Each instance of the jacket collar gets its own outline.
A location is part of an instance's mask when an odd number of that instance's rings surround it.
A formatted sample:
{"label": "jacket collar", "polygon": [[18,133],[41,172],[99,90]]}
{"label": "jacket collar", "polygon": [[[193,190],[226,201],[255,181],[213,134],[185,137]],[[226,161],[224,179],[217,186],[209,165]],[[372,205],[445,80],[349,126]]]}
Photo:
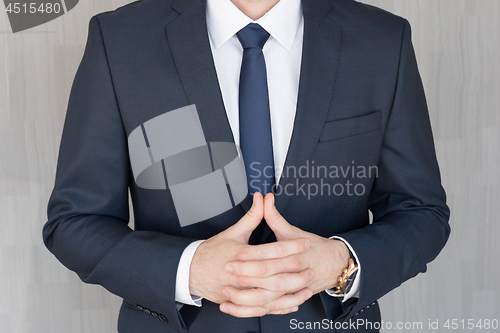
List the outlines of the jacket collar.
{"label": "jacket collar", "polygon": [[256,23],[260,25],[275,39],[289,51],[292,46],[302,19],[302,15],[301,0],[288,0],[279,2],[261,18],[255,21],[244,14],[229,0],[207,0],[207,22],[208,30],[214,46],[218,48],[226,42],[240,30],[250,23]]}

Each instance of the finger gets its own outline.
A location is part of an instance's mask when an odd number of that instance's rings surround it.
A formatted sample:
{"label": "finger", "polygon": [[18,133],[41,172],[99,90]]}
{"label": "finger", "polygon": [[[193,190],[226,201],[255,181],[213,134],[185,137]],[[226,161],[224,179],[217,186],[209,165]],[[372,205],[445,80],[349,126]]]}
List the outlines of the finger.
{"label": "finger", "polygon": [[247,243],[250,236],[255,228],[259,225],[263,218],[263,199],[262,195],[257,191],[253,196],[253,203],[251,207],[243,217],[235,224],[229,228],[227,230],[228,237],[239,240],[245,243]]}
{"label": "finger", "polygon": [[274,301],[266,305],[266,308],[272,311],[278,311],[281,309],[285,309],[290,308],[297,307],[312,297],[313,293],[310,288],[305,288],[293,294],[287,294],[282,296],[278,298]]}
{"label": "finger", "polygon": [[310,247],[310,241],[306,238],[300,238],[296,239],[282,241],[264,244],[259,245],[249,246],[243,251],[239,253],[236,257],[237,260],[243,261],[258,260],[262,260],[282,258],[292,255],[304,252]]}
{"label": "finger", "polygon": [[273,301],[263,306],[254,306],[242,305],[231,302],[223,302],[220,307],[221,311],[237,317],[259,317],[268,314],[284,314],[299,310],[298,306],[302,304],[312,296],[312,290],[308,288],[305,288],[295,293],[284,295],[279,297]]}
{"label": "finger", "polygon": [[283,295],[283,293],[281,293],[259,288],[254,288],[241,290],[237,288],[230,286],[225,286],[222,292],[229,302],[238,305],[244,306],[261,307],[265,307],[265,305],[274,301],[279,297]]}
{"label": "finger", "polygon": [[299,307],[297,306],[294,307],[289,309],[274,311],[269,312],[269,314],[279,315],[283,315],[291,313],[298,311]]}
{"label": "finger", "polygon": [[261,307],[254,307],[242,306],[238,305],[228,302],[224,302],[219,307],[221,311],[232,316],[242,318],[261,317],[269,313],[269,310]]}
{"label": "finger", "polygon": [[261,317],[267,314],[283,315],[298,311],[298,306],[287,309],[275,311],[271,311],[267,309],[260,307],[251,307],[236,305],[229,302],[225,302],[220,305],[220,310],[225,313],[229,314],[236,317],[244,318],[257,317]]}
{"label": "finger", "polygon": [[291,255],[284,258],[253,261],[232,261],[225,265],[226,272],[238,276],[258,277],[262,278],[281,273],[298,273],[308,268],[308,262],[300,255]]}
{"label": "finger", "polygon": [[288,273],[278,274],[265,278],[260,278],[241,276],[231,276],[230,279],[232,285],[237,285],[238,289],[235,288],[228,292],[231,300],[235,300],[237,304],[243,304],[252,305],[245,300],[252,297],[251,289],[246,289],[240,290],[240,288],[261,288],[272,292],[276,292],[281,294],[292,293],[302,289],[308,285],[314,278],[315,274],[312,269],[307,269],[299,273]]}
{"label": "finger", "polygon": [[264,199],[264,218],[266,222],[276,235],[278,240],[285,239],[293,239],[300,235],[299,229],[289,224],[281,215],[276,208],[274,204],[274,196],[272,193],[268,193]]}

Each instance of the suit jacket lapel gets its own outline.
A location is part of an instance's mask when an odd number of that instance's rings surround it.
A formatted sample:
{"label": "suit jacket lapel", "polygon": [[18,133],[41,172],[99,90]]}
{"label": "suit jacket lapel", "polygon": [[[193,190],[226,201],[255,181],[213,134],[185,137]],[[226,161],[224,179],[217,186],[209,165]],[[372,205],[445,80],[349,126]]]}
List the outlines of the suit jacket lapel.
{"label": "suit jacket lapel", "polygon": [[[322,128],[328,112],[331,101],[340,51],[341,33],[341,27],[325,17],[331,6],[318,6],[318,4],[326,4],[327,1],[311,1],[303,1],[304,27],[304,33],[303,50],[297,107],[292,136],[284,168],[285,173],[288,166],[299,167],[307,163],[319,139]],[[279,211],[283,210],[290,197],[283,192],[276,197],[276,206]],[[295,191],[296,179],[282,177],[280,181],[282,188],[290,183],[288,193],[293,187]]]}
{"label": "suit jacket lapel", "polygon": [[[219,85],[210,45],[206,21],[206,1],[194,0],[175,0],[171,7],[180,14],[166,24],[166,34],[180,79],[184,88],[189,104],[195,104],[199,115],[200,120],[207,142],[235,142],[226,113]],[[249,196],[239,204],[248,212],[251,202]]]}
{"label": "suit jacket lapel", "polygon": [[[318,141],[328,112],[332,97],[337,67],[340,53],[341,35],[341,27],[324,16],[330,11],[332,6],[330,1],[320,0],[308,0],[303,2],[304,32],[303,50],[297,107],[292,136],[283,172],[286,173],[287,167],[299,167],[303,165],[309,160]],[[283,191],[286,187],[288,193],[295,193],[297,183],[295,178],[281,177],[280,182],[281,194],[276,196],[275,203],[278,210],[282,213],[290,197]],[[266,240],[271,232],[269,228],[264,231],[262,241]]]}
{"label": "suit jacket lapel", "polygon": [[232,132],[228,121],[219,86],[215,67],[210,46],[206,22],[206,4],[198,0],[173,2],[172,7],[181,14],[166,24],[167,39],[183,86],[190,104],[195,104],[197,108],[204,133],[208,142],[234,142]]}

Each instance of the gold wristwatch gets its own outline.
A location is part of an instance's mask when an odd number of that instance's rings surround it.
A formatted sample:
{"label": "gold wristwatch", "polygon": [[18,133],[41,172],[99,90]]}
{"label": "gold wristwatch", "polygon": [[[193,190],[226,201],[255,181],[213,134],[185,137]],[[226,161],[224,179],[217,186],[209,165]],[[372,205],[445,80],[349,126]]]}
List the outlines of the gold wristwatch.
{"label": "gold wristwatch", "polygon": [[353,254],[349,250],[350,257],[347,268],[343,269],[342,274],[338,279],[339,284],[334,288],[334,293],[340,295],[347,294],[351,289],[358,271],[358,266]]}

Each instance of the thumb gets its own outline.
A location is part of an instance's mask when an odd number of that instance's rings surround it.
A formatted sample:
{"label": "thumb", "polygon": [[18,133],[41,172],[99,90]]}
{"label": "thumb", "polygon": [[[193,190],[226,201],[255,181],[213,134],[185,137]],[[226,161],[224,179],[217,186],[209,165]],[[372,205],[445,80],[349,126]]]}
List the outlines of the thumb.
{"label": "thumb", "polygon": [[268,193],[264,199],[264,218],[269,227],[272,229],[276,236],[278,241],[282,240],[293,239],[301,236],[297,232],[297,228],[291,225],[284,219],[276,208],[274,202],[275,204],[274,196],[272,193]]}
{"label": "thumb", "polygon": [[247,243],[254,229],[259,225],[263,218],[263,198],[261,192],[256,192],[253,196],[253,203],[249,211],[234,225],[227,229],[228,235],[229,238],[238,240],[242,242]]}

